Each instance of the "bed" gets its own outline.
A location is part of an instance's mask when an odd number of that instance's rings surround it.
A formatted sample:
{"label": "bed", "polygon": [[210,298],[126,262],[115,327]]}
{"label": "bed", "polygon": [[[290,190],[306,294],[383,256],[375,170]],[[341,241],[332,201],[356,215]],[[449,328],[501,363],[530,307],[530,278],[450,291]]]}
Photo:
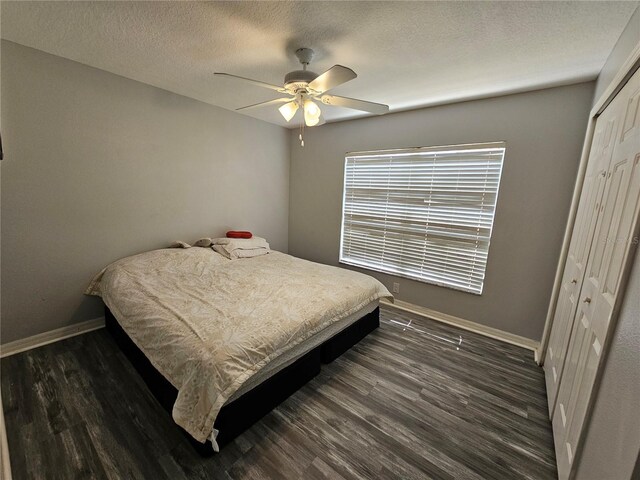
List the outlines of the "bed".
{"label": "bed", "polygon": [[118,345],[141,375],[156,398],[171,413],[175,422],[186,431],[200,454],[217,451],[320,372],[321,364],[330,362],[379,326],[378,300],[384,297],[392,298],[387,289],[371,276],[303,260],[275,251],[255,258],[230,260],[208,248],[157,250],[126,258],[109,265],[94,278],[85,293],[102,297],[105,304],[106,326]]}

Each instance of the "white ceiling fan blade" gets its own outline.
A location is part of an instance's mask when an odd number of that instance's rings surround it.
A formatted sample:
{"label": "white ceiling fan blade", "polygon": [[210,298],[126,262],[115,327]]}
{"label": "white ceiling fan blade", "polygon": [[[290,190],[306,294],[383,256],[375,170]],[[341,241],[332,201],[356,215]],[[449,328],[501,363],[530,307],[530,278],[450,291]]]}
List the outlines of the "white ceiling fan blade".
{"label": "white ceiling fan blade", "polygon": [[381,115],[389,112],[389,105],[380,104],[351,98],[332,95],[322,95],[320,99],[322,103],[328,105],[344,107],[358,110]]}
{"label": "white ceiling fan blade", "polygon": [[284,88],[279,86],[260,81],[247,78],[239,76],[226,73],[221,73],[217,72],[213,75],[227,77],[233,79],[238,79],[259,86],[273,90],[283,93],[285,92]]}
{"label": "white ceiling fan blade", "polygon": [[272,100],[258,103],[250,105],[236,109],[236,111],[238,111],[250,109],[264,106],[271,105],[288,102],[293,100],[293,98],[280,98]]}
{"label": "white ceiling fan blade", "polygon": [[333,88],[356,78],[357,74],[352,70],[346,67],[339,65],[335,65],[320,75],[308,84],[309,88],[319,93],[323,93]]}

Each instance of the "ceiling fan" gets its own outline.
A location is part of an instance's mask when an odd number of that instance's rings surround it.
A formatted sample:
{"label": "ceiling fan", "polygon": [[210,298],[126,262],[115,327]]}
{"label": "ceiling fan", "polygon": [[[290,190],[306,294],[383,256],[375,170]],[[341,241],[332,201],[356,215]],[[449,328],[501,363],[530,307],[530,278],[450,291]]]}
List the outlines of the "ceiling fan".
{"label": "ceiling fan", "polygon": [[301,107],[304,117],[304,124],[309,127],[324,124],[320,108],[316,102],[331,106],[337,106],[349,108],[381,115],[389,111],[388,105],[376,103],[340,96],[325,94],[329,90],[358,77],[354,71],[341,65],[335,65],[320,75],[306,69],[314,56],[313,50],[308,48],[301,48],[294,52],[302,65],[302,70],[291,71],[285,75],[283,87],[226,73],[214,73],[218,75],[240,80],[285,94],[289,96],[238,108],[237,111],[246,110],[271,105],[283,104],[278,109],[288,123]]}

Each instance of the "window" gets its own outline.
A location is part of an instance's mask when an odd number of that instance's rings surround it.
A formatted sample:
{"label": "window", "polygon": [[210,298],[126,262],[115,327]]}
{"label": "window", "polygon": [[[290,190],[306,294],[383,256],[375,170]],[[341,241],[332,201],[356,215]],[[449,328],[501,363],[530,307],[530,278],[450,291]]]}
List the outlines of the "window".
{"label": "window", "polygon": [[505,148],[505,143],[496,143],[364,152],[349,154],[345,160],[344,195],[340,253],[339,262],[477,294],[482,294],[483,285]]}

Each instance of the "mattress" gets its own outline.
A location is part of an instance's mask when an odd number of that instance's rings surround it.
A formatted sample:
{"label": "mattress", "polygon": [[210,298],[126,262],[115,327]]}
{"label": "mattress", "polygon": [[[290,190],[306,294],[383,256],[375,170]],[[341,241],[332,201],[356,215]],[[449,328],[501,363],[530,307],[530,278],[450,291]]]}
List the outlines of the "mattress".
{"label": "mattress", "polygon": [[225,404],[230,403],[258,385],[262,383],[310,351],[336,335],[349,326],[366,315],[374,311],[379,305],[379,301],[375,300],[359,310],[332,324],[306,341],[302,343],[278,357],[274,359],[257,372],[245,382],[235,394],[233,394]]}
{"label": "mattress", "polygon": [[348,270],[314,263],[277,252],[249,259],[230,260],[207,248],[156,250],[120,260],[108,266],[94,278],[86,293],[101,296],[125,332],[152,364],[179,391],[172,413],[175,422],[201,443],[210,437],[216,447],[212,431],[217,414],[222,407],[293,361],[298,357],[375,308],[380,297],[392,298],[387,289],[373,277]]}

